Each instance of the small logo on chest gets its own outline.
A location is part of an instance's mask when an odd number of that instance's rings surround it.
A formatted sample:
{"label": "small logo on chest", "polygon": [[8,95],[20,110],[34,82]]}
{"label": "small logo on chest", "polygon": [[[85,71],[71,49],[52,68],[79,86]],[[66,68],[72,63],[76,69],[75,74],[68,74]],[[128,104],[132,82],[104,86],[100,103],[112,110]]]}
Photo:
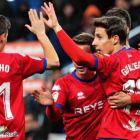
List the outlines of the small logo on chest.
{"label": "small logo on chest", "polygon": [[82,99],[85,98],[84,93],[82,92],[78,92],[77,95],[78,99]]}

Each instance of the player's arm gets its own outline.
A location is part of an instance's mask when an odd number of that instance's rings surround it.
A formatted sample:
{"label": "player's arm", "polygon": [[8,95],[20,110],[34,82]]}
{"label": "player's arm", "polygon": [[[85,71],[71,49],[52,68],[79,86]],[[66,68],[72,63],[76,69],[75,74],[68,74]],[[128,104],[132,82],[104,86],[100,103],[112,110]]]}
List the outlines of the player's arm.
{"label": "player's arm", "polygon": [[29,17],[31,24],[31,26],[26,24],[25,26],[33,33],[37,36],[38,39],[41,44],[44,51],[44,54],[47,61],[47,65],[46,69],[51,69],[55,68],[59,66],[59,59],[53,47],[45,33],[45,26],[43,20],[42,12],[40,12],[40,17],[38,17],[36,10],[32,10],[32,9],[27,13],[29,13]]}
{"label": "player's arm", "polygon": [[49,5],[48,6],[45,2],[44,4],[44,8],[43,5],[41,8],[44,10],[48,17],[48,20],[44,19],[45,24],[49,27],[54,29],[54,30],[57,34],[57,36],[64,50],[70,57],[73,61],[80,65],[84,65],[91,69],[93,69],[95,64],[95,59],[91,54],[87,53],[79,48],[77,44],[73,42],[71,38],[64,32],[59,24],[54,10],[53,6],[49,1]]}
{"label": "player's arm", "polygon": [[112,97],[111,95],[108,99],[109,105],[110,103],[111,108],[117,108],[124,107],[124,106],[132,104],[132,105],[136,104],[140,104],[140,94],[135,94],[129,95],[123,92],[119,92],[115,93]]}
{"label": "player's arm", "polygon": [[41,105],[45,105],[47,106],[46,111],[46,113],[48,117],[51,121],[55,122],[59,120],[63,111],[61,111],[63,110],[57,107],[56,106],[52,97],[52,95],[50,91],[44,88],[43,87],[43,91],[40,91],[36,90],[33,92],[32,93],[33,98],[34,96],[35,101],[41,104]]}

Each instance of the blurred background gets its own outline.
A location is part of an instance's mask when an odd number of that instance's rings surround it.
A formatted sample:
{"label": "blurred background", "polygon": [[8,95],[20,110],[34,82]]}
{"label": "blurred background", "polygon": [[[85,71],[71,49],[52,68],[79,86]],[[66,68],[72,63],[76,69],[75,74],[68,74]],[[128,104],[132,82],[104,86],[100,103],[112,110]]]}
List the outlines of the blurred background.
{"label": "blurred background", "polygon": [[[129,41],[131,46],[138,49],[138,43],[140,43],[140,0],[0,0],[0,14],[7,17],[11,23],[11,29],[9,30],[8,43],[3,51],[8,53],[15,52],[22,53],[33,56],[43,56],[43,51],[41,46],[36,37],[26,29],[25,24],[30,24],[28,17],[28,12],[29,8],[36,9],[39,14],[41,4],[42,6],[44,2],[48,3],[49,1],[53,3],[55,8],[56,13],[60,24],[70,37],[72,37],[82,32],[86,32],[89,33],[94,34],[95,29],[92,24],[93,18],[100,17],[106,13],[110,9],[114,7],[121,7],[128,11],[131,17],[131,29],[129,37]],[[65,139],[65,133],[63,129],[63,124],[61,119],[56,123],[50,122],[45,114],[46,106],[38,105],[30,95],[30,93],[35,89],[39,90],[42,85],[46,87],[51,91],[51,89],[55,81],[65,75],[73,71],[74,69],[72,62],[70,59],[62,49],[60,44],[53,30],[47,27],[46,28],[46,33],[53,45],[60,59],[60,67],[53,71],[50,70],[45,72],[44,74],[36,74],[23,81],[24,91],[25,113],[25,117],[26,125],[25,123],[26,133],[26,140],[57,140],[61,139],[61,140]],[[46,18],[45,12],[43,13]]]}

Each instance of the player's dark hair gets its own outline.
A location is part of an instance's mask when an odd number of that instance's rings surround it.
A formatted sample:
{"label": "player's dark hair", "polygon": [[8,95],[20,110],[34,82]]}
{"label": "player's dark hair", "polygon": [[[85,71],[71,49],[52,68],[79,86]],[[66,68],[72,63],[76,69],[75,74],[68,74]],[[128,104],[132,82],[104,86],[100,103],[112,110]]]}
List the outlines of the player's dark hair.
{"label": "player's dark hair", "polygon": [[7,20],[5,16],[1,15],[0,16],[0,35],[5,34],[3,33],[7,34],[8,32],[8,30],[11,26],[10,22]]}
{"label": "player's dark hair", "polygon": [[120,43],[121,45],[125,45],[126,44],[127,32],[127,27],[126,22],[122,19],[118,17],[114,16],[110,17],[104,16],[100,18],[95,18],[94,21],[94,26],[97,27],[101,27],[105,28],[106,34],[107,32],[108,38],[110,38],[114,36],[114,35],[118,35],[119,37]]}
{"label": "player's dark hair", "polygon": [[116,16],[120,18],[124,19],[127,25],[127,28],[128,26],[130,30],[131,26],[131,19],[130,15],[127,11],[122,8],[115,8],[117,7],[113,8],[107,11],[108,12],[104,15],[107,16]]}
{"label": "player's dark hair", "polygon": [[91,52],[94,53],[95,51],[95,47],[92,46],[92,43],[94,39],[94,36],[91,34],[83,32],[83,33],[77,35],[73,37],[73,41],[77,44],[82,45],[89,45],[90,47]]}

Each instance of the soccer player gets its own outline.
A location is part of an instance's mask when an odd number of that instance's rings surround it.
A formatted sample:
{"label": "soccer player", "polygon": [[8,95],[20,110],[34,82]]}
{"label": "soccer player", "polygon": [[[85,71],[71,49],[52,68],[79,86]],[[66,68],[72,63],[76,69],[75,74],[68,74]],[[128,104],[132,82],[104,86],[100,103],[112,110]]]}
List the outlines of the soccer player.
{"label": "soccer player", "polygon": [[[0,107],[0,140],[25,140],[25,118],[24,111],[23,92],[23,88],[22,83],[23,79],[27,78],[35,73],[41,73],[43,72],[47,69],[51,69],[56,67],[59,66],[59,60],[57,55],[49,40],[45,34],[45,27],[44,25],[42,13],[40,13],[40,19],[38,16],[35,10],[30,10],[29,13],[29,18],[31,22],[31,27],[30,25],[26,25],[27,28],[36,35],[41,44],[44,51],[45,58],[33,57],[28,56],[24,54],[13,53],[0,53]],[[10,24],[9,22],[4,16],[0,15],[0,50],[1,52],[7,42],[8,32],[9,27],[10,29]]]}
{"label": "soccer player", "polygon": [[[35,99],[35,100],[43,105],[48,105],[46,112],[49,119],[54,122],[59,120],[62,114],[63,117],[64,129],[66,133],[67,137],[65,138],[68,140],[95,140],[97,134],[99,129],[101,117],[101,113],[103,104],[102,100],[102,96],[104,93],[103,89],[101,87],[99,78],[95,72],[90,70],[86,67],[77,64],[73,62],[76,69],[76,70],[71,73],[71,74],[64,76],[64,77],[57,80],[52,89],[52,94],[47,90],[44,92],[39,91],[35,91],[31,94]],[[86,52],[91,53],[91,49],[93,48],[92,44],[94,37],[94,36],[87,33],[81,33],[73,38],[73,40],[79,47],[80,48]],[[53,95],[53,100],[52,98]]]}
{"label": "soccer player", "polygon": [[[96,26],[95,37],[93,44],[95,46],[99,46],[103,49],[106,54],[99,54],[93,55],[85,52],[80,49],[67,35],[62,29],[57,20],[53,7],[50,2],[48,7],[46,4],[44,9],[49,18],[50,19],[44,21],[49,27],[53,28],[56,33],[59,40],[65,52],[69,55],[71,59],[79,65],[83,65],[88,67],[89,69],[96,70],[102,82],[102,85],[106,93],[107,98],[108,97],[116,92],[120,91],[124,91],[128,94],[138,94],[140,89],[139,85],[140,71],[139,73],[140,65],[139,51],[129,51],[124,47],[126,43],[127,33],[127,26],[124,20],[117,17],[106,17],[98,18],[94,20],[94,25]],[[114,109],[110,108],[109,102],[104,103],[103,116],[101,123],[101,126],[97,138],[100,139],[111,139],[109,138],[118,139],[126,139],[130,140],[139,139],[140,135],[140,131],[139,105],[130,105],[125,108],[118,109]],[[114,55],[107,55],[109,54],[116,54]]]}
{"label": "soccer player", "polygon": [[[132,103],[130,104],[135,104],[139,103],[140,105],[140,95],[138,94],[133,94],[131,95],[125,94],[122,92],[118,92],[120,93],[115,93],[114,95],[109,97],[108,99],[110,104],[112,108],[125,107],[123,106],[128,104]],[[129,35],[129,32],[131,28],[131,18],[128,12],[122,8],[115,8],[117,7],[113,8],[107,11],[108,12],[104,15],[109,17],[112,16],[116,16],[124,20],[125,20],[125,21],[127,25],[127,35],[126,44],[126,48],[128,48],[128,50],[131,49],[131,51],[137,51],[132,47],[130,47],[128,39]],[[99,48],[98,50],[100,50]]]}

